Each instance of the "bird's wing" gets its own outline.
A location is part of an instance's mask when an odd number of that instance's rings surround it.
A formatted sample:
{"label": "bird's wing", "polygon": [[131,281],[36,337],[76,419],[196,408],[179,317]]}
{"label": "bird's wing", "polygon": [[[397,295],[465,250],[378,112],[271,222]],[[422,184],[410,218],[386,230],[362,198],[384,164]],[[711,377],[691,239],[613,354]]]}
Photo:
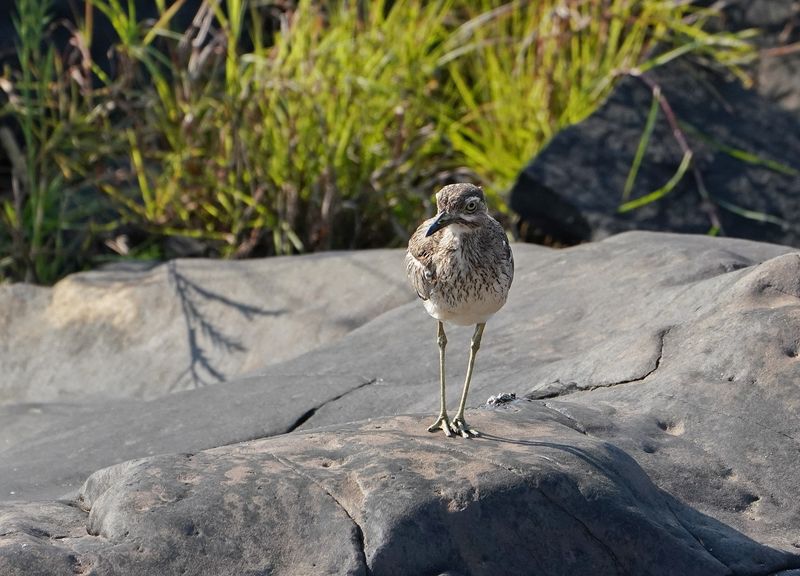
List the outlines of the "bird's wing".
{"label": "bird's wing", "polygon": [[496,246],[499,245],[503,247],[499,255],[503,260],[506,266],[506,271],[511,281],[513,281],[514,269],[514,260],[508,237],[503,227],[497,221],[493,221],[489,228],[491,231],[492,244]]}
{"label": "bird's wing", "polygon": [[510,274],[512,281],[513,279],[515,266],[514,262],[513,253],[511,249],[510,244],[507,237],[504,231],[504,239],[506,254],[506,258],[509,264],[510,270]]}
{"label": "bird's wing", "polygon": [[430,296],[430,292],[436,278],[436,272],[432,257],[438,242],[435,236],[428,237],[424,236],[431,222],[426,221],[419,227],[410,240],[405,260],[408,280],[421,299],[426,301]]}

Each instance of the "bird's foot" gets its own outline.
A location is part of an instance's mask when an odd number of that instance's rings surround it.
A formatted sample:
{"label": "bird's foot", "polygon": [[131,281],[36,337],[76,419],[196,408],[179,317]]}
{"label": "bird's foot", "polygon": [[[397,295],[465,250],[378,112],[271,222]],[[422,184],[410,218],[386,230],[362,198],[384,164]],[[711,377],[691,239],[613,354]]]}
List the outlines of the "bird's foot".
{"label": "bird's foot", "polygon": [[438,418],[427,430],[430,432],[434,432],[438,430],[443,430],[447,437],[452,437],[452,424],[449,419],[446,413],[441,413]]}
{"label": "bird's foot", "polygon": [[481,434],[473,428],[469,426],[463,416],[459,417],[458,416],[450,423],[450,427],[453,432],[460,435],[465,438],[477,437]]}

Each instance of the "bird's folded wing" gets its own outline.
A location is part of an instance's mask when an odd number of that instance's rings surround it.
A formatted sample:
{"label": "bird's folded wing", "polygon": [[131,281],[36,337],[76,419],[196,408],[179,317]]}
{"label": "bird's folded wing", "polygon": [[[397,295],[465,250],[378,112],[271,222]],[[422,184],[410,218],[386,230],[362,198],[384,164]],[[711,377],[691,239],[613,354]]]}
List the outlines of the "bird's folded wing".
{"label": "bird's folded wing", "polygon": [[432,286],[435,281],[435,268],[432,262],[432,255],[435,248],[435,239],[423,236],[426,229],[423,224],[417,231],[409,244],[409,248],[406,254],[406,269],[409,282],[422,300],[427,300],[430,296],[430,291]]}
{"label": "bird's folded wing", "polygon": [[409,282],[418,295],[423,300],[427,300],[430,295],[430,289],[432,284],[433,274],[426,266],[411,254],[407,252],[406,259],[406,264],[407,274]]}

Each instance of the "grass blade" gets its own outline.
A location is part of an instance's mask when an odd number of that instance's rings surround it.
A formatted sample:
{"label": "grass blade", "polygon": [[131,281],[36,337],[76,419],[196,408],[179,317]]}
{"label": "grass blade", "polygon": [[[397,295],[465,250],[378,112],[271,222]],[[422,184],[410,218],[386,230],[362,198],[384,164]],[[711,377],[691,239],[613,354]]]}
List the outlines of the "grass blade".
{"label": "grass blade", "polygon": [[660,88],[656,87],[654,91],[651,106],[647,117],[645,126],[636,151],[634,159],[625,182],[622,198],[623,202],[627,201],[633,188],[641,163],[650,141],[658,115],[660,94]]}
{"label": "grass blade", "polygon": [[618,209],[618,213],[625,213],[649,204],[662,198],[674,189],[682,179],[691,164],[692,156],[692,152],[688,151],[684,153],[680,165],[676,171],[666,184],[654,191],[641,197],[621,204]]}

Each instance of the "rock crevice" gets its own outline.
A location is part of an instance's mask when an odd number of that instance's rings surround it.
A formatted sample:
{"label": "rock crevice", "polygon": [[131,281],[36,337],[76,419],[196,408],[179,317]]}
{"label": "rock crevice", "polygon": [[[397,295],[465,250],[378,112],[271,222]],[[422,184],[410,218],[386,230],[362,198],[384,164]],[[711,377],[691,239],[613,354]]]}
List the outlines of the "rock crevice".
{"label": "rock crevice", "polygon": [[374,378],[366,381],[310,409],[299,417],[292,425],[290,425],[286,432],[289,433],[299,429],[309,421],[317,412],[317,411],[342,399],[348,395],[361,389],[376,383],[380,379]]}

